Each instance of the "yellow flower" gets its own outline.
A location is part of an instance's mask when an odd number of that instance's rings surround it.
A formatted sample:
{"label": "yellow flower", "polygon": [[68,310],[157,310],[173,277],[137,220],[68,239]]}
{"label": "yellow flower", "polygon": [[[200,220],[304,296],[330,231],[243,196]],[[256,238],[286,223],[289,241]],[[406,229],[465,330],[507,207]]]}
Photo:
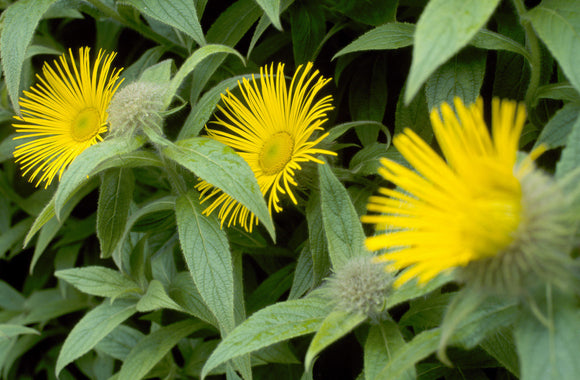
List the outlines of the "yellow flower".
{"label": "yellow flower", "polygon": [[383,159],[379,174],[399,188],[397,189],[379,188],[380,195],[369,198],[368,210],[381,214],[364,216],[361,220],[387,229],[391,232],[367,238],[366,245],[371,250],[388,250],[374,259],[378,262],[390,262],[390,270],[408,269],[400,275],[395,284],[397,286],[417,276],[420,283],[425,283],[440,273],[478,261],[492,258],[507,250],[516,238],[523,217],[521,180],[533,168],[533,160],[543,151],[543,147],[534,151],[520,164],[516,165],[518,142],[526,117],[524,107],[513,102],[494,99],[492,105],[492,139],[483,117],[483,103],[480,97],[474,105],[467,107],[457,97],[454,103],[457,115],[446,102],[441,107],[441,115],[434,109],[430,115],[435,135],[446,161],[412,131],[408,129],[394,138],[393,144],[417,172],[411,170],[395,162]]}
{"label": "yellow flower", "polygon": [[14,139],[27,139],[28,141],[16,147],[14,154],[23,171],[23,176],[29,175],[29,183],[39,176],[36,187],[45,181],[45,188],[49,186],[56,175],[60,178],[68,165],[87,148],[102,140],[102,134],[107,131],[107,108],[121,81],[118,80],[121,69],[111,69],[111,65],[116,53],[107,54],[100,50],[92,68],[90,64],[89,54],[90,48],[84,47],[79,49],[79,63],[75,63],[73,52],[69,49],[70,64],[65,53],[51,66],[45,63],[42,70],[44,76],[36,75],[40,83],[23,92],[26,98],[20,98],[21,116],[14,116],[20,123],[13,124],[18,134]]}
{"label": "yellow flower", "polygon": [[[318,75],[318,71],[311,72],[313,63],[298,67],[288,89],[284,72],[284,64],[278,64],[275,75],[273,66],[260,68],[260,79],[253,77],[251,81],[244,79],[240,87],[243,102],[228,91],[226,96],[222,94],[223,107],[217,106],[225,118],[217,118],[215,124],[223,128],[217,129],[208,129],[208,136],[233,148],[248,164],[254,173],[262,193],[266,197],[270,214],[282,211],[280,204],[280,194],[287,194],[294,204],[298,203],[291,189],[298,185],[294,178],[296,172],[302,169],[301,164],[308,162],[324,163],[314,155],[321,154],[335,155],[335,153],[327,150],[315,148],[329,133],[324,134],[311,141],[312,134],[317,130],[323,130],[321,126],[327,119],[325,113],[332,109],[332,96],[328,95],[316,100],[316,97],[324,85],[331,81]],[[204,210],[204,214],[209,215],[219,207],[218,216],[223,224],[228,218],[228,226],[238,223],[250,233],[253,225],[257,225],[258,220],[249,210],[219,189],[201,180],[196,187],[201,193],[202,202],[212,201],[211,205]]]}

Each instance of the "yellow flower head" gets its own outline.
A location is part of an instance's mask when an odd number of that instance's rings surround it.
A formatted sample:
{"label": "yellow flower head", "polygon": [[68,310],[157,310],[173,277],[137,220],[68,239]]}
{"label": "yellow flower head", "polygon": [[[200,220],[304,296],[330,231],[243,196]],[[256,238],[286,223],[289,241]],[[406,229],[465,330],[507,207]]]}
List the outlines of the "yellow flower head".
{"label": "yellow flower head", "polygon": [[13,125],[19,135],[13,139],[27,139],[26,142],[16,147],[14,154],[23,171],[23,176],[29,175],[29,182],[33,182],[38,175],[37,186],[44,182],[47,188],[58,173],[59,179],[66,168],[75,158],[87,148],[102,140],[102,134],[107,131],[107,108],[121,81],[118,80],[121,69],[111,69],[111,64],[116,54],[109,54],[99,51],[93,67],[90,66],[89,47],[79,49],[79,63],[75,62],[72,50],[55,60],[52,67],[45,63],[42,70],[43,76],[37,75],[39,83],[28,91],[24,91],[25,98],[20,98],[21,116],[14,117],[20,122]]}
{"label": "yellow flower head", "polygon": [[[336,154],[327,150],[315,148],[328,134],[309,140],[316,130],[323,130],[321,126],[327,119],[325,113],[332,109],[332,96],[328,95],[317,100],[317,95],[325,84],[331,81],[318,75],[318,71],[311,72],[313,63],[298,67],[288,89],[284,72],[284,65],[279,63],[275,74],[273,66],[260,68],[260,79],[245,80],[239,86],[243,100],[239,99],[230,92],[222,96],[223,106],[217,106],[225,118],[218,118],[215,124],[223,128],[217,129],[208,129],[208,136],[233,148],[248,164],[254,173],[262,193],[266,197],[270,213],[283,211],[280,205],[280,194],[287,194],[294,204],[298,203],[291,189],[297,185],[294,174],[302,169],[301,164],[312,161],[320,164],[324,162],[315,157],[316,154]],[[207,215],[220,207],[218,216],[223,223],[228,218],[228,226],[238,223],[248,231],[259,222],[251,212],[228,195],[204,181],[200,181],[196,188],[201,191],[202,203],[212,199],[212,204],[203,211]]]}
{"label": "yellow flower head", "polygon": [[518,142],[526,117],[524,107],[513,102],[494,99],[492,105],[492,139],[483,117],[483,105],[480,97],[474,105],[467,107],[457,97],[454,103],[456,112],[446,103],[430,114],[435,135],[446,161],[411,130],[407,129],[393,140],[394,145],[417,172],[411,170],[395,162],[384,159],[378,173],[399,189],[380,188],[380,195],[369,198],[368,210],[381,214],[363,216],[362,221],[387,228],[391,232],[367,238],[366,245],[371,250],[388,249],[387,253],[377,257],[375,261],[390,262],[390,269],[395,270],[409,267],[395,282],[396,287],[416,276],[420,283],[425,283],[440,273],[456,267],[464,267],[473,262],[493,257],[507,249],[514,240],[523,215],[521,178],[532,169],[532,162],[543,150],[536,150],[520,165],[516,165]]}

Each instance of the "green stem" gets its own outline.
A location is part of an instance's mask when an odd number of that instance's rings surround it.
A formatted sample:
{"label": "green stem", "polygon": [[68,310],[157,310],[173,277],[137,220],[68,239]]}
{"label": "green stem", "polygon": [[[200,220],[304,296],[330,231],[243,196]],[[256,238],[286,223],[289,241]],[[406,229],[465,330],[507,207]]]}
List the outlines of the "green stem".
{"label": "green stem", "polygon": [[529,109],[536,105],[536,92],[540,84],[541,66],[541,51],[538,39],[529,20],[524,17],[527,10],[522,0],[513,0],[513,2],[520,20],[520,22],[525,31],[526,43],[526,47],[530,54],[530,60],[531,72],[530,81],[526,92],[525,99],[526,105]]}
{"label": "green stem", "polygon": [[162,152],[160,147],[157,147],[158,153],[164,165],[166,174],[171,187],[172,187],[174,192],[178,195],[185,194],[188,190],[185,182],[182,177],[178,174],[176,170],[176,166],[174,162],[168,160]]}
{"label": "green stem", "polygon": [[391,361],[391,356],[388,344],[388,340],[382,323],[379,323],[379,327],[387,353],[388,360]]}
{"label": "green stem", "polygon": [[136,31],[143,35],[144,37],[154,41],[155,42],[166,47],[175,53],[185,58],[189,55],[186,49],[177,45],[173,42],[165,37],[157,33],[151,29],[131,20],[128,20],[120,16],[118,12],[114,9],[101,2],[100,0],[89,0],[87,1],[102,13],[123,25]]}
{"label": "green stem", "polygon": [[[551,329],[553,328],[553,325],[551,321],[551,316],[549,315],[548,316],[544,315],[542,311],[541,311],[534,298],[528,295],[527,298],[529,307],[532,312],[533,315],[537,318],[539,322],[543,324],[546,328]],[[548,310],[548,312],[550,315],[550,310]],[[550,305],[547,306],[550,307]]]}

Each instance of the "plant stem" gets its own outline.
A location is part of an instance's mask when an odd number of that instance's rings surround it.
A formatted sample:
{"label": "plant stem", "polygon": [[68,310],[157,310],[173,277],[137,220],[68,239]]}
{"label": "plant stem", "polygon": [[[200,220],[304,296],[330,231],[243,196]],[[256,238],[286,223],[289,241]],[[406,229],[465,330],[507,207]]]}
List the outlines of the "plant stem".
{"label": "plant stem", "polygon": [[145,27],[141,24],[121,17],[117,11],[98,0],[86,0],[92,5],[108,17],[113,19],[121,24],[138,32],[147,38],[165,47],[179,55],[185,58],[189,55],[186,49],[176,44],[170,40],[147,27]]}
{"label": "plant stem", "polygon": [[528,109],[531,109],[536,103],[536,92],[540,84],[541,66],[541,51],[538,39],[529,20],[525,16],[527,10],[522,0],[513,0],[513,2],[520,20],[520,23],[524,29],[526,41],[526,47],[530,54],[530,62],[531,72],[529,84],[525,96],[525,102]]}

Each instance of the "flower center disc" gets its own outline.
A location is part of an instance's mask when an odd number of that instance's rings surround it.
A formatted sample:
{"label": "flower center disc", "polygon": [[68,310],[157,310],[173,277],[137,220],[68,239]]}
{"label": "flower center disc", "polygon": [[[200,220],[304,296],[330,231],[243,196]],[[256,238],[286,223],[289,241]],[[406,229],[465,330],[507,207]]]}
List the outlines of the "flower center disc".
{"label": "flower center disc", "polygon": [[478,259],[495,256],[499,252],[508,247],[512,242],[521,219],[521,198],[514,194],[512,197],[507,196],[488,199],[474,200],[474,211],[469,220],[464,227],[467,234]]}
{"label": "flower center disc", "polygon": [[71,133],[74,140],[80,142],[84,142],[94,137],[98,133],[101,126],[101,120],[100,115],[97,109],[93,108],[86,108],[79,112],[75,119],[71,123]]}
{"label": "flower center disc", "polygon": [[287,132],[279,132],[272,135],[264,144],[260,152],[259,161],[261,168],[266,175],[271,175],[279,173],[290,160],[292,155],[294,145],[294,141],[291,135]]}

